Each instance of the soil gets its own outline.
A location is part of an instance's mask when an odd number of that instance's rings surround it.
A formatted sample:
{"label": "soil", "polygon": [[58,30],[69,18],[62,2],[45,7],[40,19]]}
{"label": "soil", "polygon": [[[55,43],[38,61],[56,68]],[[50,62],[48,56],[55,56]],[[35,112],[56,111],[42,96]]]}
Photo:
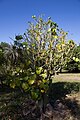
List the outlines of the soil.
{"label": "soil", "polygon": [[[8,89],[6,94],[5,91],[2,91],[0,95],[0,120],[80,120],[80,92],[73,92],[69,94],[66,94],[65,97],[59,98],[59,97],[53,101],[50,100],[50,103],[47,104],[46,109],[44,114],[39,107],[38,103],[37,103],[34,101],[30,99],[28,99],[26,95],[22,95],[22,94],[18,92],[19,93],[11,92],[10,94]],[[54,94],[53,97],[54,99]]]}

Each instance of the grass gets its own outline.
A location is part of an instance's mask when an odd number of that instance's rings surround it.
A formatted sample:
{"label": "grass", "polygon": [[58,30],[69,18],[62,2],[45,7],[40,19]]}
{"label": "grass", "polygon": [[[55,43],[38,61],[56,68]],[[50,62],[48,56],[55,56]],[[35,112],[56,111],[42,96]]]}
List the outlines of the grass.
{"label": "grass", "polygon": [[53,83],[56,82],[79,82],[80,84],[80,73],[62,73],[64,74],[55,75],[53,78]]}

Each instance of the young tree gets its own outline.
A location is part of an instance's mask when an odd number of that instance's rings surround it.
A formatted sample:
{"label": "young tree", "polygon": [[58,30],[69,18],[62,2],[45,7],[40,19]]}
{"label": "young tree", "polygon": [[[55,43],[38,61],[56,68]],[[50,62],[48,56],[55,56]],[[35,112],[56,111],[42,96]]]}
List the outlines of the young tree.
{"label": "young tree", "polygon": [[[49,92],[49,88],[52,82],[52,76],[54,73],[53,67],[54,68],[53,62],[54,56],[55,46],[57,42],[58,34],[57,35],[58,29],[58,27],[56,23],[54,22],[49,18],[48,21],[44,21],[41,17],[37,18],[34,15],[33,17],[36,23],[34,24],[30,22],[29,23],[29,28],[26,33],[25,32],[21,39],[18,38],[21,36],[16,36],[16,40],[18,41],[18,44],[22,44],[23,46],[23,48],[22,48],[24,52],[23,52],[25,60],[24,61],[24,73],[26,73],[23,79],[23,75],[22,77],[23,81],[22,86],[22,88],[29,91],[30,95],[33,99],[40,100],[42,100],[43,111],[44,111],[48,93]],[[45,102],[44,100],[45,98]]]}
{"label": "young tree", "polygon": [[17,35],[15,38],[14,45],[9,48],[7,54],[8,64],[11,66],[8,72],[9,73],[9,77],[8,79],[10,86],[14,88],[15,87],[17,86],[25,90],[29,95],[29,97],[39,102],[39,100],[42,104],[43,111],[45,111],[45,107],[48,101],[48,96],[51,84],[52,84],[53,74],[54,76],[55,72],[60,70],[67,61],[69,61],[70,58],[68,57],[70,56],[72,52],[70,51],[72,50],[74,46],[73,45],[72,47],[70,42],[68,43],[65,38],[67,34],[62,30],[59,29],[57,24],[50,19],[52,18],[48,18],[48,20],[46,21],[41,17],[32,16],[35,22],[33,23],[29,22],[29,27],[25,33],[23,34],[25,35]]}

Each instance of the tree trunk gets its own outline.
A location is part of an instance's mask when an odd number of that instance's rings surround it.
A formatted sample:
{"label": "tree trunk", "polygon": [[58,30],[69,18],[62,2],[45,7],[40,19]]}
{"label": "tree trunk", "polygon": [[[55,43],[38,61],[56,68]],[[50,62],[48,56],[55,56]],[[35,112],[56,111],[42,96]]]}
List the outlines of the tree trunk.
{"label": "tree trunk", "polygon": [[47,104],[49,103],[49,99],[47,94],[46,93],[42,93],[42,98],[39,102],[40,109],[41,113],[45,113]]}

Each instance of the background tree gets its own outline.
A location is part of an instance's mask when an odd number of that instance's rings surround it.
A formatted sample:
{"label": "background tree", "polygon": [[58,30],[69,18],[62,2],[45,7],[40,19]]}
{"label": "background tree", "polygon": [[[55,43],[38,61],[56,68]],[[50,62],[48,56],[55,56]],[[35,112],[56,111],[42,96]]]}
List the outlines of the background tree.
{"label": "background tree", "polygon": [[7,68],[6,60],[4,54],[5,48],[9,46],[9,44],[4,42],[1,42],[0,45],[0,81],[3,86],[3,83],[5,80],[7,76],[6,73],[7,73],[6,66]]}
{"label": "background tree", "polygon": [[80,60],[79,62],[80,56],[80,46],[78,46],[76,45],[73,51],[73,56],[71,60],[69,60],[71,61],[67,63],[66,69],[70,72],[80,72]]}

